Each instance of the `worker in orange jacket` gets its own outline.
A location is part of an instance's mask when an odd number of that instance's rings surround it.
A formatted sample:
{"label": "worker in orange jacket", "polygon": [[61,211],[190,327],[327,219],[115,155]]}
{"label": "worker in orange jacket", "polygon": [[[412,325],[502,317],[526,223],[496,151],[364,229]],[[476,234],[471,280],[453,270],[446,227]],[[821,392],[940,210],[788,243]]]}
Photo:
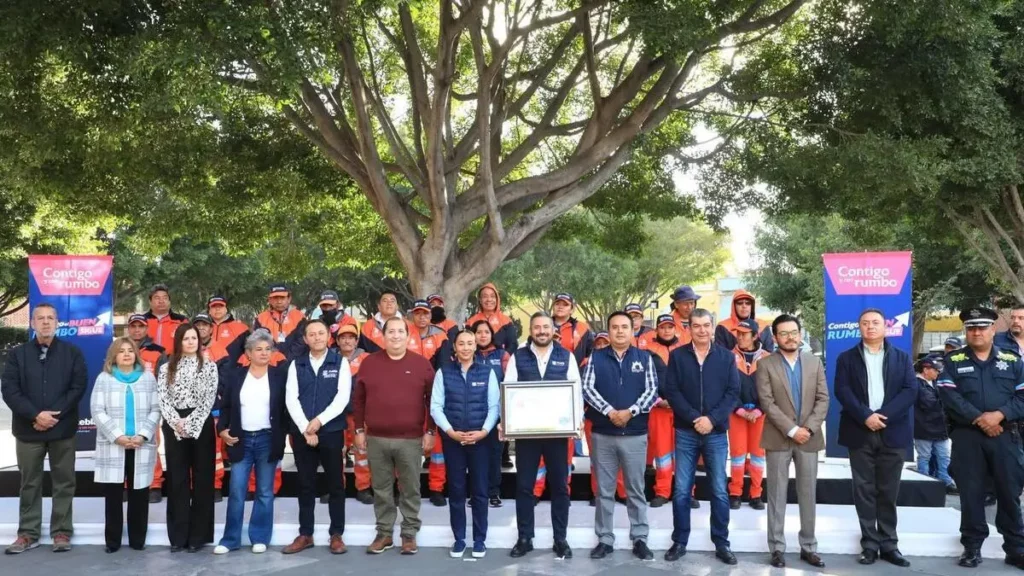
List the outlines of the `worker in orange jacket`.
{"label": "worker in orange jacket", "polygon": [[486,320],[491,326],[494,333],[493,344],[498,348],[502,348],[511,355],[515,353],[518,348],[518,331],[511,318],[503,313],[501,307],[501,298],[497,288],[493,283],[486,283],[477,292],[478,311],[467,320],[466,324],[470,326],[481,320]]}
{"label": "worker in orange jacket", "polygon": [[653,333],[654,329],[644,324],[644,309],[640,304],[634,303],[630,303],[623,309],[631,319],[634,336],[633,337],[633,345],[639,347],[641,338],[645,335]]}
{"label": "worker in orange jacket", "polygon": [[443,297],[439,294],[431,294],[426,299],[431,308],[431,323],[444,331],[449,342],[454,342],[459,330],[459,325],[455,321],[448,317]]}
{"label": "worker in orange jacket", "polygon": [[[416,300],[410,313],[412,320],[412,327],[410,334],[409,350],[418,353],[431,362],[435,370],[439,369],[441,361],[452,356],[452,351],[445,331],[430,323],[432,313],[430,304],[425,300]],[[447,501],[443,493],[446,481],[446,471],[441,442],[435,442],[433,448],[426,455],[428,459],[428,478],[429,500],[433,505],[440,507],[447,506]]]}
{"label": "worker in orange jacket", "polygon": [[[195,328],[200,340],[200,350],[206,359],[215,363],[226,357],[226,350],[219,347],[211,348],[213,329],[213,320],[208,314],[198,313],[192,319],[192,324]],[[223,490],[225,451],[223,441],[218,434],[215,438],[214,502],[221,502],[223,498]],[[220,405],[220,393],[218,389],[211,412],[215,428],[219,421]]]}
{"label": "worker in orange jacket", "polygon": [[690,286],[681,286],[674,291],[672,297],[672,314],[675,324],[676,335],[683,345],[691,343],[690,326],[690,315],[696,307],[700,295],[696,294]]}
{"label": "worker in orange jacket", "polygon": [[[398,295],[390,290],[386,290],[380,294],[377,305],[378,311],[364,322],[362,326],[358,347],[371,354],[385,348],[383,329],[384,323],[389,319],[396,316],[401,317],[398,306]],[[413,330],[409,325],[409,333],[412,334]]]}
{"label": "worker in orange jacket", "polygon": [[289,345],[296,341],[301,341],[301,332],[297,333],[295,331],[306,318],[301,310],[292,306],[292,296],[289,287],[283,284],[275,284],[270,287],[268,298],[268,308],[257,316],[253,325],[253,330],[264,328],[270,333],[275,342],[275,348],[290,359]]}
{"label": "worker in orange jacket", "polygon": [[715,332],[715,344],[733,350],[737,344],[736,340],[740,322],[744,320],[751,320],[755,327],[756,334],[759,330],[756,319],[756,301],[753,295],[743,289],[739,289],[733,295],[730,310],[730,316],[719,322]]}
{"label": "worker in orange jacket", "polygon": [[[127,335],[136,345],[139,349],[139,356],[145,370],[150,372],[156,378],[160,366],[167,361],[167,355],[165,349],[151,339],[148,335],[148,320],[145,314],[134,314],[129,317],[127,329]],[[162,500],[163,468],[158,453],[154,465],[154,475],[150,486],[149,503],[158,503]],[[159,426],[156,431],[155,441],[158,447],[161,443]]]}
{"label": "worker in orange jacket", "polygon": [[731,476],[728,486],[731,510],[740,508],[743,492],[745,471],[750,478],[749,501],[751,508],[763,511],[762,492],[762,482],[765,466],[765,451],[761,446],[761,439],[766,417],[760,408],[755,377],[758,361],[769,354],[762,347],[758,337],[758,326],[754,318],[748,317],[736,323],[733,329],[737,343],[734,353],[740,378],[740,404],[730,416],[728,435],[731,466]]}
{"label": "worker in orange jacket", "polygon": [[[558,293],[555,297],[551,314],[558,343],[564,348],[572,352],[581,371],[593,350],[594,335],[586,321],[575,318],[572,314],[575,308],[575,299],[570,293]],[[538,501],[543,492],[546,481],[546,468],[542,457],[538,470],[537,477],[534,487],[534,496]],[[575,453],[575,439],[570,438],[568,454],[570,473],[573,468],[572,464]],[[568,479],[571,486],[571,472]]]}
{"label": "worker in orange jacket", "polygon": [[337,292],[333,290],[326,290],[321,293],[318,304],[321,313],[321,318],[329,329],[329,335],[328,346],[332,348],[337,348],[336,335],[339,327],[343,325],[350,325],[358,328],[358,323],[351,315],[347,314],[342,306],[341,300]]}
{"label": "worker in orange jacket", "polygon": [[[659,398],[651,412],[648,423],[649,435],[647,461],[654,464],[655,472],[654,496],[650,502],[651,507],[659,507],[671,502],[671,495],[674,472],[674,414],[665,399]],[[645,340],[645,349],[651,352],[659,383],[665,382],[667,366],[671,351],[683,345],[676,333],[676,320],[670,313],[658,316],[654,338]]]}
{"label": "worker in orange jacket", "polygon": [[[354,434],[355,428],[353,416],[350,412],[347,416],[349,424],[345,432],[346,449],[354,455],[353,462],[356,490],[356,499],[360,502],[368,505],[373,503],[373,496],[371,482],[371,475],[366,450],[360,450],[354,446]],[[339,352],[343,358],[347,358],[354,383],[357,377],[361,363],[369,354],[357,347],[359,332],[355,326],[351,324],[344,323],[339,326],[335,336]],[[329,495],[325,494],[321,499],[322,504],[329,502]]]}
{"label": "worker in orange jacket", "polygon": [[223,359],[228,357],[235,358],[234,363],[244,353],[244,341],[250,332],[249,326],[245,323],[234,318],[228,308],[228,303],[225,297],[218,295],[209,297],[207,304],[207,313],[212,321],[212,329],[208,349],[211,360],[218,363]]}
{"label": "worker in orange jacket", "polygon": [[173,354],[174,350],[174,334],[178,326],[189,321],[186,316],[176,313],[172,310],[168,286],[161,284],[157,284],[151,288],[149,294],[150,310],[145,315],[147,322],[149,338],[162,347],[168,355]]}

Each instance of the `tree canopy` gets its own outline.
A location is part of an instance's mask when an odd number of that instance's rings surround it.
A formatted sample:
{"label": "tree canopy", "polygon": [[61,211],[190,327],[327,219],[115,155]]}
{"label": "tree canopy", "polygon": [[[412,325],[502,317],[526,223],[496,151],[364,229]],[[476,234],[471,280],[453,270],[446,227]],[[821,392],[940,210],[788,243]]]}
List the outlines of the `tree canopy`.
{"label": "tree canopy", "polygon": [[[604,208],[641,217],[667,204],[682,212],[694,208],[665,185],[672,170],[706,161],[708,155],[690,152],[697,125],[712,126],[727,138],[754,113],[747,103],[780,98],[788,66],[777,57],[781,46],[798,43],[806,28],[799,15],[806,0],[745,0],[709,3],[704,0],[277,0],[270,2],[9,0],[0,11],[0,189],[20,197],[51,196],[78,215],[112,215],[124,219],[140,243],[168,244],[176,237],[222,242],[229,255],[278,243],[286,255],[297,229],[322,231],[329,263],[382,260],[404,270],[416,295],[439,291],[457,306],[505,260],[527,253],[563,214],[605,189]],[[738,118],[710,115],[740,102]],[[645,182],[623,193],[615,178]],[[295,251],[286,262],[309,263]]]}

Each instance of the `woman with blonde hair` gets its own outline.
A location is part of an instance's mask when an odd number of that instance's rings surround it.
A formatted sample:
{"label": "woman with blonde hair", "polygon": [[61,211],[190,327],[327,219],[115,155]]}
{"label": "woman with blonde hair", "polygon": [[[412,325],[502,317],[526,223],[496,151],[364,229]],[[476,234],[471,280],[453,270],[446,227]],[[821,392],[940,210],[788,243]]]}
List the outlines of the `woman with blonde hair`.
{"label": "woman with blonde hair", "polygon": [[167,504],[167,528],[172,552],[181,552],[186,546],[190,553],[198,552],[205,544],[213,541],[215,432],[211,413],[218,388],[218,372],[215,363],[205,360],[201,352],[198,332],[192,324],[179,325],[175,332],[173,353],[169,361],[159,368],[158,384],[167,462],[166,473],[169,485]]}
{"label": "woman with blonde hair", "polygon": [[160,406],[155,377],[143,367],[137,347],[130,338],[116,338],[107,351],[106,360],[93,388],[90,402],[92,418],[97,428],[94,481],[101,486],[105,501],[105,541],[107,554],[120,550],[124,523],[123,491],[126,486],[128,491],[127,518],[129,547],[141,551],[145,545],[148,521],[148,492],[152,479],[155,461],[158,457],[155,436],[160,418]]}

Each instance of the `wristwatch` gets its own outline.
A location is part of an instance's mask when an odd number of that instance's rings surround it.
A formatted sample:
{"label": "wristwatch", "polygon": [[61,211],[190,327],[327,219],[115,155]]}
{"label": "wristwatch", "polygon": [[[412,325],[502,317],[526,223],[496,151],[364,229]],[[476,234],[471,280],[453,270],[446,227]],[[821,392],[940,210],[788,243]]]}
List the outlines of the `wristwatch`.
{"label": "wristwatch", "polygon": [[432,436],[435,435],[435,430],[431,429],[429,430],[427,430],[426,433],[427,434]]}
{"label": "wristwatch", "polygon": [[359,428],[355,430],[355,434],[363,434],[365,433],[365,429],[361,428]]}

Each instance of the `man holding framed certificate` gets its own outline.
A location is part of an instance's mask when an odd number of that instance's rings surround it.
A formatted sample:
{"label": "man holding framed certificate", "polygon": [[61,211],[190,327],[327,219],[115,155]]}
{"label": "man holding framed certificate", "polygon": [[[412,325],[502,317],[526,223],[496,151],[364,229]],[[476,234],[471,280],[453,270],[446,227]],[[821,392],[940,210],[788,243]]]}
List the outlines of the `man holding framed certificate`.
{"label": "man holding framed certificate", "polygon": [[[553,342],[554,326],[551,317],[544,312],[537,312],[530,319],[531,342],[516,351],[509,360],[502,389],[502,427],[504,434],[516,440],[516,501],[518,540],[509,555],[518,559],[533,550],[534,524],[534,503],[533,488],[542,456],[546,464],[551,492],[551,513],[554,536],[553,549],[558,559],[572,558],[572,552],[566,540],[569,504],[568,483],[568,437],[580,434],[582,410],[582,396],[579,389],[580,375],[576,360],[570,351]],[[520,387],[515,383],[530,383]]]}

